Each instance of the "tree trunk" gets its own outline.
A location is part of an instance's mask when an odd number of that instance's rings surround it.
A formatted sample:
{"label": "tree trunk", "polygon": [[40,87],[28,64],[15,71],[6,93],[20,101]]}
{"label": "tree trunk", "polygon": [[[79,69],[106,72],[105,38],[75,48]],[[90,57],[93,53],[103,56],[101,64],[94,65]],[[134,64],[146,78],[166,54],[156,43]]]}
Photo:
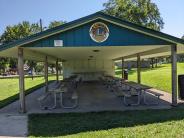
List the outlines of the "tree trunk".
{"label": "tree trunk", "polygon": [[33,70],[33,68],[31,68],[31,75],[32,81],[34,79]]}
{"label": "tree trunk", "polygon": [[154,68],[154,60],[155,59],[151,58],[151,68]]}
{"label": "tree trunk", "polygon": [[155,66],[157,69],[158,65],[158,59],[155,59]]}

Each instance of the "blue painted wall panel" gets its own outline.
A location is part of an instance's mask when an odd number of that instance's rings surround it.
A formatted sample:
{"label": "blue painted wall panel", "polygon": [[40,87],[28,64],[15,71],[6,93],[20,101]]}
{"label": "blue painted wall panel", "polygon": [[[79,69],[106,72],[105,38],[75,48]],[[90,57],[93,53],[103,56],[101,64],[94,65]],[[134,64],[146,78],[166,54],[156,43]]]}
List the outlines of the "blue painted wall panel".
{"label": "blue painted wall panel", "polygon": [[[102,20],[98,20],[75,28],[56,35],[46,38],[43,39],[36,42],[32,43],[26,46],[35,47],[53,47],[54,45],[54,40],[63,40],[64,47],[72,47],[91,46],[122,46],[141,45],[164,45],[171,44],[163,40],[146,35],[118,26]],[[89,30],[92,24],[99,21],[104,23],[108,26],[110,33],[108,38],[105,42],[99,43],[96,42],[91,39],[89,34]]]}

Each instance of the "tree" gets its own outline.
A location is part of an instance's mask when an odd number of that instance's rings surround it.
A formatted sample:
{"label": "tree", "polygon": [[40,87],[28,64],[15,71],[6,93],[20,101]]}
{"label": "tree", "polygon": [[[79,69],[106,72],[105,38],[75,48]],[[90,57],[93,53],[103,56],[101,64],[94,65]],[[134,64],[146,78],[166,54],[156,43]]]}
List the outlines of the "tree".
{"label": "tree", "polygon": [[[11,26],[7,26],[4,32],[1,36],[0,39],[0,43],[5,44],[9,43],[14,41],[31,35],[36,33],[40,32],[40,28],[38,24],[36,22],[35,24],[31,24],[27,21],[23,21],[23,22],[16,25]],[[9,63],[9,67],[12,68],[16,68],[17,66],[17,59],[9,58],[10,59],[2,60],[5,58],[0,58],[2,67],[6,64]],[[4,69],[3,69],[4,71],[6,70]]]}
{"label": "tree", "polygon": [[0,74],[2,70],[3,72],[4,73],[8,63],[8,59],[6,58],[0,58]]}
{"label": "tree", "polygon": [[30,67],[32,79],[33,81],[33,75],[34,77],[33,71],[35,68],[37,64],[37,62],[30,60],[28,60],[27,63],[28,66]]}
{"label": "tree", "polygon": [[60,73],[58,74],[62,74],[62,72],[61,72],[63,68],[62,65],[63,64],[58,63],[58,70]]}
{"label": "tree", "polygon": [[39,61],[35,67],[35,70],[37,73],[43,71],[44,67],[43,63],[39,63]]}
{"label": "tree", "polygon": [[[7,26],[4,32],[0,37],[0,44],[6,44],[17,40],[31,35],[36,33],[41,32],[41,28],[39,24],[38,23],[34,23],[32,24],[27,21],[24,21],[16,25],[11,26]],[[7,64],[9,63],[9,67],[12,68],[16,68],[17,64],[17,59],[13,59],[11,58],[4,60],[6,58],[0,58],[0,68],[4,71]],[[50,23],[48,28],[52,28],[65,23],[65,21],[54,21]],[[28,61],[30,60],[26,61],[30,67],[33,72],[33,68],[35,68],[37,63],[32,61]],[[48,27],[43,27],[46,28]]]}
{"label": "tree", "polygon": [[[39,24],[38,23],[34,23],[32,24],[27,21],[23,21],[23,22],[16,25],[11,26],[7,26],[4,32],[1,36],[0,39],[0,43],[4,44],[9,43],[14,41],[31,35],[36,33],[41,32],[41,28]],[[54,21],[50,23],[48,28],[52,28],[63,24],[67,22],[64,21]]]}
{"label": "tree", "polygon": [[151,0],[110,0],[102,5],[105,7],[104,12],[111,15],[115,16],[124,20],[129,21],[133,23],[135,23],[139,25],[145,26],[145,27],[160,31],[163,27],[164,23],[162,18],[161,18],[159,10],[156,4],[151,2]]}
{"label": "tree", "polygon": [[184,35],[183,34],[182,39],[184,39]]}
{"label": "tree", "polygon": [[52,28],[59,26],[67,22],[65,21],[54,21],[50,22],[50,23],[48,27],[49,29]]}
{"label": "tree", "polygon": [[31,24],[27,21],[22,21],[24,22],[17,24],[19,25],[7,26],[3,34],[1,35],[0,42],[3,44],[9,43],[14,41],[28,36],[36,33],[40,32],[40,28],[38,24]]}
{"label": "tree", "polygon": [[17,67],[18,62],[17,59],[9,58],[9,67],[13,69],[16,69]]}
{"label": "tree", "polygon": [[56,67],[55,64],[51,64],[48,66],[52,69],[51,73],[54,73],[54,68]]}

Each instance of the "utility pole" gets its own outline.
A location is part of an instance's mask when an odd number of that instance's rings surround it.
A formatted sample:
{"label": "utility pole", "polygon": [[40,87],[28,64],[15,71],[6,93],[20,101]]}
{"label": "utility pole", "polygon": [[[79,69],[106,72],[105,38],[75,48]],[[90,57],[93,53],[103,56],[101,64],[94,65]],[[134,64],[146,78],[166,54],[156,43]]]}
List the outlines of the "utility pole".
{"label": "utility pole", "polygon": [[39,24],[40,22],[40,27],[41,33],[43,31],[42,20],[41,18]]}

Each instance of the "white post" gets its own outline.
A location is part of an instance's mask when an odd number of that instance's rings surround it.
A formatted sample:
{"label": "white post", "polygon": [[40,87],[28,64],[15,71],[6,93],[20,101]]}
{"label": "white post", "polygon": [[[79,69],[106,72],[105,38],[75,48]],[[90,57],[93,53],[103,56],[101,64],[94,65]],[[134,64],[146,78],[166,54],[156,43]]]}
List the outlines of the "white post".
{"label": "white post", "polygon": [[139,54],[137,54],[137,81],[140,85],[141,81],[141,59]]}
{"label": "white post", "polygon": [[45,92],[49,91],[48,90],[48,59],[46,55],[45,60],[45,65],[44,63],[45,67],[45,72],[44,70],[45,75],[44,73],[45,79]]}
{"label": "white post", "polygon": [[18,66],[19,80],[19,91],[20,105],[20,111],[21,113],[25,113],[26,112],[25,101],[25,97],[24,88],[25,90],[24,85],[24,65],[23,52],[23,48],[18,48]]}
{"label": "white post", "polygon": [[172,105],[175,106],[177,105],[177,46],[176,45],[172,45],[171,48],[171,55],[172,67],[171,72],[172,76],[171,74],[172,80],[172,84],[171,82],[172,87],[171,85],[172,89]]}
{"label": "white post", "polygon": [[58,67],[58,58],[56,61],[56,78],[57,82],[59,82],[59,78]]}
{"label": "white post", "polygon": [[122,79],[124,79],[124,58],[122,56]]}

